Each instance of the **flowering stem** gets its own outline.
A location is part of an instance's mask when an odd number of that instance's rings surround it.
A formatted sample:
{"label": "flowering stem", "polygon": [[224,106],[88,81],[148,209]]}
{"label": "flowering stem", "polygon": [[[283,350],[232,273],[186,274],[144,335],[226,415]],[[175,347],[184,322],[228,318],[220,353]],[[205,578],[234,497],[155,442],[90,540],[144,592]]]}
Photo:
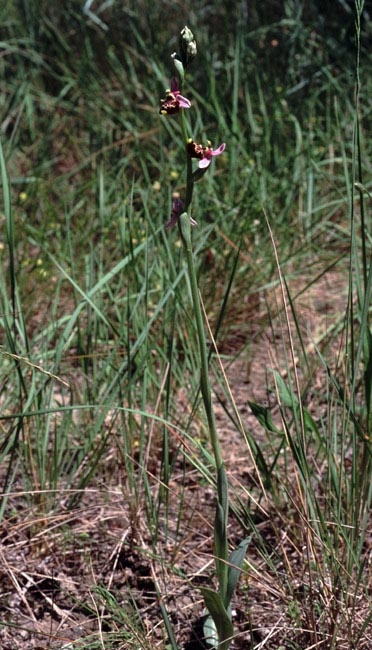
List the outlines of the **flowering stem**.
{"label": "flowering stem", "polygon": [[193,181],[192,180],[192,164],[191,159],[187,154],[187,172],[186,191],[185,206],[185,210],[189,210],[190,204],[191,204],[194,185]]}
{"label": "flowering stem", "polygon": [[[180,122],[186,157],[186,193],[182,211],[182,200],[174,201],[170,224],[173,225],[177,221],[187,263],[199,346],[200,376],[200,387],[208,424],[209,433],[217,474],[216,478],[217,498],[214,531],[214,555],[218,584],[218,592],[205,588],[202,591],[210,619],[213,620],[218,637],[217,650],[229,650],[233,633],[230,603],[235,586],[234,580],[229,573],[229,555],[227,531],[228,519],[228,483],[216,426],[215,414],[213,409],[208,367],[208,349],[205,333],[201,303],[193,254],[191,235],[191,225],[197,225],[191,216],[191,205],[195,181],[202,177],[210,163],[212,156],[220,155],[225,149],[224,143],[214,151],[209,142],[207,148],[193,142],[188,135],[189,129],[183,108],[190,108],[190,101],[181,96],[185,62],[176,57],[175,62],[179,80],[171,84],[171,91],[162,102],[161,114],[174,114],[175,108],[180,116]],[[187,40],[186,56],[193,57],[196,53],[196,44],[190,31],[186,27],[181,33]],[[192,173],[192,158],[199,159],[199,169]]]}
{"label": "flowering stem", "polygon": [[186,256],[190,283],[196,324],[199,343],[199,348],[201,367],[201,391],[208,421],[208,424],[211,435],[211,441],[217,469],[222,465],[222,458],[216,428],[214,412],[212,405],[208,368],[208,357],[206,340],[204,328],[198,288],[191,243],[191,233],[190,220],[188,215],[185,211],[180,217],[180,224],[184,248]]}
{"label": "flowering stem", "polygon": [[[208,353],[204,327],[199,293],[192,249],[190,218],[187,212],[183,212],[179,219],[179,226],[187,263],[199,344],[200,363],[201,369],[200,387],[207,418],[209,431],[217,472],[217,503],[215,529],[214,550],[217,574],[219,582],[219,592],[223,601],[226,599],[228,571],[228,553],[227,530],[228,505],[227,484],[226,474],[222,458],[221,450],[217,432],[214,412],[212,404],[208,367]],[[188,186],[187,196],[192,193]]]}
{"label": "flowering stem", "polygon": [[[189,137],[187,131],[186,118],[184,113],[181,109],[180,116],[180,122],[184,144],[186,151],[186,161],[187,165],[186,172],[186,188],[185,207],[185,211],[188,211],[192,200],[193,189],[194,185],[192,178],[192,161],[190,157],[187,152],[187,145]],[[180,88],[181,86],[181,79],[180,81]]]}

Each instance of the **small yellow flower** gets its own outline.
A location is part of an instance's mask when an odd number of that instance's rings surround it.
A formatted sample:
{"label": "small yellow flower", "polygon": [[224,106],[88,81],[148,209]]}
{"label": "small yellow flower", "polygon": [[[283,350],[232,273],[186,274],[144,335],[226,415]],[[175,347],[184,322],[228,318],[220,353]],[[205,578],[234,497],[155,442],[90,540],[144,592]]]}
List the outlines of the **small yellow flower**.
{"label": "small yellow flower", "polygon": [[42,267],[43,262],[41,258],[38,258],[36,261],[36,265],[40,267],[41,265]]}
{"label": "small yellow flower", "polygon": [[161,183],[158,181],[154,181],[154,183],[152,185],[152,189],[155,191],[160,191],[161,187]]}
{"label": "small yellow flower", "polygon": [[179,176],[179,172],[176,170],[171,170],[170,173],[170,178],[173,180],[177,180]]}
{"label": "small yellow flower", "polygon": [[19,193],[19,199],[21,202],[25,202],[27,198],[27,193],[23,191]]}

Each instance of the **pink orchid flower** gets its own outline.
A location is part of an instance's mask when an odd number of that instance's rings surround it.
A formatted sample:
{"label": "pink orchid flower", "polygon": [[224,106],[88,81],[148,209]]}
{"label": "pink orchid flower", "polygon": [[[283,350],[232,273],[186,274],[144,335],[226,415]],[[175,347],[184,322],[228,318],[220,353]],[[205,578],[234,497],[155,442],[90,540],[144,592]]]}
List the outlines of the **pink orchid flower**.
{"label": "pink orchid flower", "polygon": [[171,82],[171,86],[170,90],[166,90],[166,97],[160,101],[160,114],[165,115],[175,115],[179,113],[180,108],[184,108],[187,109],[191,107],[191,102],[187,98],[183,97],[180,93],[178,82],[176,78],[172,78]]}
{"label": "pink orchid flower", "polygon": [[202,169],[206,169],[210,164],[213,156],[217,156],[223,153],[226,147],[225,143],[223,143],[216,149],[214,151],[210,143],[208,143],[208,146],[203,147],[202,145],[198,144],[191,140],[187,144],[188,156],[199,159],[198,167]]}
{"label": "pink orchid flower", "polygon": [[207,148],[206,146],[204,149],[204,155],[202,159],[200,160],[198,164],[199,168],[206,168],[210,165],[212,157],[213,156],[217,156],[221,154],[222,154],[226,147],[225,143],[223,143],[215,150],[213,150],[212,147]]}

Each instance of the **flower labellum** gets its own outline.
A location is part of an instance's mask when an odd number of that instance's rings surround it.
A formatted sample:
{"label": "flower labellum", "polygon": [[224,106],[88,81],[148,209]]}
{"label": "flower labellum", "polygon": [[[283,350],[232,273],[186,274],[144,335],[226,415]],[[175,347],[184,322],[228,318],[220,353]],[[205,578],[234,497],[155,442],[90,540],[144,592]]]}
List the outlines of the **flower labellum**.
{"label": "flower labellum", "polygon": [[170,90],[166,90],[166,97],[160,101],[160,111],[159,111],[161,115],[174,115],[178,114],[181,107],[187,109],[191,107],[191,102],[180,94],[178,83],[177,79],[173,78],[171,81],[171,86]]}
{"label": "flower labellum", "polygon": [[226,146],[225,143],[221,144],[217,149],[214,150],[209,142],[207,146],[203,146],[194,142],[194,141],[190,139],[187,144],[187,150],[188,154],[191,158],[195,158],[199,159],[198,165],[200,169],[206,169],[210,164],[213,156],[217,156],[224,152]]}

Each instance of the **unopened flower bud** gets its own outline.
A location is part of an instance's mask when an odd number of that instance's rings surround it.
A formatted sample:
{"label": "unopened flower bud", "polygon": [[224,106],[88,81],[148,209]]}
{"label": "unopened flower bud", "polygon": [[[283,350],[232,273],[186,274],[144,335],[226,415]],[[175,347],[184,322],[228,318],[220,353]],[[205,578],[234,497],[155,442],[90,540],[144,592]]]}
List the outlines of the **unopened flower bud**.
{"label": "unopened flower bud", "polygon": [[195,39],[193,34],[189,28],[186,25],[182,30],[180,34],[179,42],[181,59],[185,69],[188,65],[197,54],[197,48]]}
{"label": "unopened flower bud", "polygon": [[190,42],[187,47],[187,54],[189,58],[189,60],[191,60],[195,57],[197,53],[197,50],[196,41],[194,40]]}

